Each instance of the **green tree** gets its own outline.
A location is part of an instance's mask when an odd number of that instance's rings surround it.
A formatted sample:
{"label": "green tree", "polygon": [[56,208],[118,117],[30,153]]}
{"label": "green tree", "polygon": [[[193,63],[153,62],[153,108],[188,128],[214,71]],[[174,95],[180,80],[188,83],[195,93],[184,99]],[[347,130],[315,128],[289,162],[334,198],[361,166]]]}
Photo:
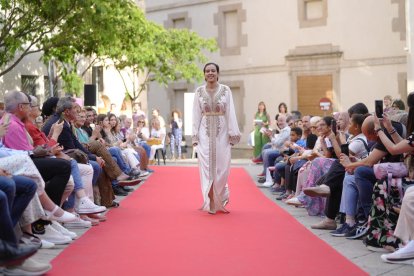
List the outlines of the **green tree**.
{"label": "green tree", "polygon": [[115,62],[117,69],[129,68],[133,72],[130,76],[131,80],[139,78],[136,76],[144,76],[144,80],[138,85],[134,85],[133,90],[129,92],[133,101],[136,101],[140,95],[146,88],[151,81],[166,85],[170,82],[183,79],[189,82],[200,81],[203,75],[199,68],[200,64],[205,63],[206,58],[202,50],[214,51],[218,48],[214,39],[204,39],[194,32],[186,29],[166,29],[154,23],[148,22],[147,36],[138,45],[130,44],[131,48],[124,52],[121,58],[114,56],[112,58]]}
{"label": "green tree", "polygon": [[[132,79],[139,75],[145,79],[142,83],[135,85],[133,91],[128,91],[134,102],[146,87],[149,81],[156,81],[163,84],[180,79],[184,79],[188,81],[199,80],[202,76],[198,66],[206,60],[202,50],[212,51],[216,49],[215,41],[203,39],[195,33],[188,30],[167,30],[160,26],[147,20],[141,9],[131,0],[0,0],[0,69],[0,76],[5,74],[11,70],[27,55],[37,52],[43,52],[43,60],[47,62],[51,61],[58,66],[58,76],[65,80],[64,90],[73,93],[79,92],[80,80],[74,75],[83,76],[91,66],[97,62],[101,63],[109,59],[113,61],[117,69],[129,68],[132,72]],[[85,61],[89,63],[81,72],[80,63]]]}
{"label": "green tree", "polygon": [[47,46],[43,43],[54,35],[61,28],[65,21],[77,8],[80,1],[68,0],[0,0],[0,72],[0,77],[13,69],[27,55],[46,50]]}

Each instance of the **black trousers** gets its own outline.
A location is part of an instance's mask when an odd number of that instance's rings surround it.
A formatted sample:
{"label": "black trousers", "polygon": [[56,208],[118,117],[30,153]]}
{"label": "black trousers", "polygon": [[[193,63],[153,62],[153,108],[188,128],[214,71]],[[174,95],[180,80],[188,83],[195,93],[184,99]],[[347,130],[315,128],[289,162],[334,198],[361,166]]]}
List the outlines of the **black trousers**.
{"label": "black trousers", "polygon": [[330,195],[327,199],[325,207],[325,215],[331,219],[335,219],[340,207],[342,192],[343,182],[345,174],[345,168],[340,164],[339,160],[335,160],[335,161],[332,165],[328,171],[323,177],[323,184],[324,184],[330,187]]}
{"label": "black trousers", "polygon": [[71,165],[69,161],[63,159],[51,158],[33,158],[32,160],[39,171],[42,177],[45,182],[45,190],[47,194],[56,205],[60,206],[63,194],[68,181],[71,174]]}

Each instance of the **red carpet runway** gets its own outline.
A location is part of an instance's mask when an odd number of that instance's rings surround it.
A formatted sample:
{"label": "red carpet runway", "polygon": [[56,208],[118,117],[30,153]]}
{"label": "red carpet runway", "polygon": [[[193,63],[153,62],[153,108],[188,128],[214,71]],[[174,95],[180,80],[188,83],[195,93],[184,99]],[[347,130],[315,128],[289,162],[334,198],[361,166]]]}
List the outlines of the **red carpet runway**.
{"label": "red carpet runway", "polygon": [[197,210],[202,205],[198,169],[194,167],[164,167],[158,166],[156,171],[141,187],[122,202],[120,208],[112,210],[108,213],[108,221],[94,227],[62,252],[52,263],[54,269],[47,275],[149,275],[212,276],[251,275],[255,276],[270,275],[367,275],[365,273],[305,228],[286,212],[269,200],[260,192],[244,169],[238,168],[232,169],[229,182],[230,192],[229,214],[212,215]]}

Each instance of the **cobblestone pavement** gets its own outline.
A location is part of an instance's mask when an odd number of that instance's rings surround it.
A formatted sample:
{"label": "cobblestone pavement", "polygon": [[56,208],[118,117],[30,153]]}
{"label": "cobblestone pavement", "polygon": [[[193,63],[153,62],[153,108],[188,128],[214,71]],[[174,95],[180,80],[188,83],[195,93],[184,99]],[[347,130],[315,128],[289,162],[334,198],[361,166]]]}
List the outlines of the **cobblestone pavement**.
{"label": "cobblestone pavement", "polygon": [[[410,276],[414,275],[414,267],[412,263],[406,264],[388,264],[381,261],[380,257],[381,253],[373,252],[367,250],[360,240],[348,240],[344,238],[332,237],[328,231],[311,229],[309,226],[319,221],[322,218],[308,216],[305,210],[300,208],[291,207],[280,201],[275,200],[275,196],[270,193],[267,189],[260,189],[268,198],[285,210],[294,217],[308,229],[324,241],[330,245],[340,253],[365,271],[371,275],[384,275],[389,276],[393,275],[404,276]],[[54,249],[42,249],[33,257],[37,260],[46,262],[50,261],[66,248],[66,246],[59,246]],[[233,167],[244,167],[255,182],[256,179],[255,175],[260,172],[260,166],[251,164],[250,160],[244,159],[237,159],[232,161]],[[180,166],[192,166],[196,165],[196,160],[186,159],[188,160],[167,161],[167,165]],[[88,230],[86,229],[73,231],[80,236]],[[126,197],[117,197],[117,200],[121,202]],[[134,189],[139,189],[141,184]],[[153,167],[156,171],[157,166]]]}

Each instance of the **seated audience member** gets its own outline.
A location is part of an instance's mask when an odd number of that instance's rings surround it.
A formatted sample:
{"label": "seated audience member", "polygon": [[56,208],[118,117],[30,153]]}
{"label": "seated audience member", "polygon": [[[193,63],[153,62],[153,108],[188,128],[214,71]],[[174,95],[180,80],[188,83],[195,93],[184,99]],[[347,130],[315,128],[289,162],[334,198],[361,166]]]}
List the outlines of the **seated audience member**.
{"label": "seated audience member", "polygon": [[[286,203],[290,204],[293,203],[301,205],[297,198],[302,190],[301,183],[303,183],[302,179],[304,179],[303,174],[299,175],[302,167],[304,165],[310,160],[314,158],[314,156],[319,149],[319,147],[316,143],[319,141],[318,137],[317,126],[318,122],[322,119],[318,116],[315,116],[309,119],[308,132],[306,142],[306,146],[305,150],[298,153],[294,154],[287,159],[287,162],[290,167],[289,167],[287,172],[285,171],[286,186],[277,186],[272,188],[272,193],[284,193],[288,186],[292,191],[296,190],[295,196],[288,199]],[[303,118],[305,129],[308,122],[306,116],[304,116]],[[300,183],[299,188],[297,183]]]}
{"label": "seated audience member", "polygon": [[27,259],[39,250],[39,244],[33,245],[19,244],[15,234],[14,229],[24,211],[36,193],[37,186],[35,182],[28,178],[20,176],[13,176],[3,169],[0,169],[0,257],[0,266],[5,266],[6,268],[4,272],[8,275],[26,275],[26,273],[35,273],[38,275],[45,273],[51,269],[51,265],[47,263],[40,263],[31,258]]}
{"label": "seated audience member", "polygon": [[162,128],[158,119],[159,118],[153,118],[151,121],[150,139],[147,140],[148,144],[151,140],[151,149],[149,159],[150,164],[155,164],[155,154],[157,149],[161,149],[164,148],[165,139],[166,137],[166,133],[165,128]]}
{"label": "seated audience member", "polygon": [[[403,185],[408,187],[402,200],[401,210],[398,218],[398,222],[392,219],[396,219],[395,209],[393,205],[393,197],[391,193],[384,199],[383,209],[387,212],[385,215],[387,221],[388,229],[384,228],[377,229],[382,232],[385,230],[388,238],[389,233],[396,237],[398,241],[401,241],[404,247],[391,254],[381,255],[383,261],[387,262],[400,263],[404,261],[414,259],[414,230],[413,217],[414,211],[413,206],[414,200],[414,188],[412,187],[414,183],[414,160],[413,156],[414,150],[414,91],[408,95],[407,101],[409,108],[407,131],[410,135],[405,139],[394,134],[392,140],[385,134],[381,127],[380,120],[375,117],[375,129],[379,130],[378,135],[384,145],[389,152],[394,155],[401,154],[406,154],[404,162],[408,169],[408,173],[407,177],[402,179]],[[390,122],[388,116],[384,113],[383,124],[386,129],[390,130]],[[401,196],[399,188],[395,190],[399,191],[397,197]],[[396,223],[395,231],[392,227]],[[390,192],[392,192],[392,188],[395,188],[391,186]],[[389,220],[391,225],[388,225]],[[401,198],[394,198],[397,200]],[[384,244],[379,244],[383,246]]]}
{"label": "seated audience member", "polygon": [[[329,170],[324,176],[323,183],[315,187],[304,188],[304,193],[309,196],[316,196],[327,197],[327,200],[325,208],[325,212],[326,218],[319,223],[311,226],[311,228],[316,229],[336,230],[337,226],[335,220],[336,216],[339,211],[342,193],[342,185],[345,174],[345,168],[336,160]],[[358,160],[365,158],[368,154],[369,149],[367,143],[366,138],[362,132],[362,125],[366,115],[354,114],[351,119],[350,125],[348,130],[351,135],[347,141],[341,141],[341,148],[348,148],[349,155]]]}
{"label": "seated audience member", "polygon": [[122,150],[129,151],[135,155],[139,162],[139,167],[142,172],[141,176],[147,175],[146,171],[148,164],[148,157],[144,149],[140,146],[132,147],[127,138],[122,135],[121,130],[121,124],[119,119],[114,114],[110,114],[109,117],[111,129],[108,135],[112,137],[112,141],[117,141],[115,142]]}
{"label": "seated audience member", "polygon": [[[318,121],[319,140],[319,144],[322,150],[321,153],[314,151],[318,157],[311,161],[310,165],[309,165],[303,169],[307,169],[307,174],[305,182],[300,185],[302,189],[315,186],[318,182],[322,175],[326,173],[340,154],[340,147],[335,134],[335,122],[333,117],[327,116]],[[313,216],[322,214],[325,206],[325,199],[320,197],[315,197],[311,198],[306,195],[302,191],[298,197],[297,195],[297,199],[307,210],[309,215],[313,215]],[[296,201],[286,201],[287,204],[295,205]]]}
{"label": "seated audience member", "polygon": [[[104,154],[108,152],[104,149],[101,156],[106,156],[105,159],[94,154],[90,151],[98,152],[99,145],[98,141],[94,144],[88,144],[88,150],[78,140],[72,129],[73,125],[72,123],[76,121],[79,109],[79,107],[71,97],[64,97],[59,100],[56,108],[56,112],[44,126],[43,131],[47,132],[53,122],[57,122],[61,116],[64,120],[63,129],[61,134],[58,139],[59,144],[63,146],[65,150],[76,149],[80,150],[87,154],[89,159],[89,164],[92,165],[94,173],[93,172],[92,184],[99,186],[100,198],[99,203],[107,207],[115,207],[119,205],[114,199],[113,189],[109,180],[103,177],[101,168],[106,166],[107,164],[105,160],[114,164],[112,157]],[[121,171],[117,177],[127,178],[130,176],[123,176]],[[121,179],[118,181],[126,181],[126,179]],[[114,178],[115,181],[118,178]],[[96,223],[95,219],[94,223]]]}
{"label": "seated audience member", "polygon": [[[145,117],[143,116],[142,116],[138,118],[137,122],[137,126],[135,132],[136,133],[131,133],[127,138],[127,142],[133,147],[137,146],[141,146],[145,151],[148,157],[150,156],[151,148],[146,142],[149,138],[150,137],[150,133],[148,127],[146,127]],[[150,172],[154,172],[152,170],[147,167],[146,171]]]}
{"label": "seated audience member", "polygon": [[[103,212],[107,209],[103,206],[99,206],[93,203],[93,197],[92,182],[93,170],[91,166],[87,164],[82,164],[71,158],[62,152],[59,151],[55,153],[55,157],[69,160],[71,163],[71,172],[74,183],[74,189],[65,205],[65,209],[73,211],[76,205],[76,211],[84,219],[89,220],[86,215],[94,216],[92,215]],[[33,122],[40,112],[38,102],[36,97],[30,95],[31,101],[31,110],[28,117],[25,121],[25,126],[29,134],[33,140],[33,146],[55,146],[60,135],[63,126],[63,122],[53,128],[53,135],[52,139],[48,139],[43,132],[42,132],[35,126]]]}
{"label": "seated audience member", "polygon": [[[389,153],[379,138],[378,133],[375,129],[373,116],[369,116],[364,121],[362,127],[362,131],[368,140],[376,142],[367,158],[352,163],[347,155],[342,154],[340,160],[342,164],[347,172],[344,179],[340,211],[346,215],[346,219],[344,224],[332,233],[333,236],[348,236],[352,235],[355,229],[365,225],[370,213],[372,202],[373,189],[374,185],[377,181],[372,166],[379,162],[399,162],[401,159],[401,155],[394,156]],[[402,133],[402,128],[401,124],[393,122],[392,124],[395,129],[392,134],[388,134],[387,130],[383,130],[388,135],[395,136]],[[357,208],[359,204],[363,211],[363,218],[361,222],[356,223]]]}
{"label": "seated audience member", "polygon": [[395,99],[392,105],[392,109],[395,111],[405,111],[405,103],[400,99]]}
{"label": "seated audience member", "polygon": [[[46,183],[45,189],[46,193],[41,199],[44,208],[48,215],[54,218],[61,218],[65,221],[73,220],[75,216],[66,212],[59,208],[64,200],[67,199],[63,196],[71,173],[71,166],[69,161],[61,159],[40,157],[42,158],[33,158],[33,161]],[[28,139],[25,127],[23,121],[27,119],[30,111],[30,98],[23,93],[18,91],[14,91],[5,94],[5,103],[6,111],[10,113],[10,124],[7,132],[3,138],[4,146],[11,149],[22,150],[26,151],[31,151],[39,157],[40,153],[44,156],[50,154],[41,147],[33,148]],[[50,204],[49,199],[51,199],[55,205]],[[1,120],[5,120],[6,114]],[[47,208],[44,204],[47,204]]]}
{"label": "seated audience member", "polygon": [[281,151],[283,146],[285,142],[289,140],[290,136],[291,129],[287,123],[287,117],[282,114],[278,116],[277,123],[280,129],[280,133],[273,137],[272,138],[273,133],[270,130],[265,133],[271,138],[271,148],[266,148],[266,145],[262,151],[263,167],[263,171],[257,176],[260,178],[265,176],[266,171],[269,166],[274,164],[275,160],[281,155]]}
{"label": "seated audience member", "polygon": [[103,159],[91,153],[86,149],[82,145],[77,139],[74,134],[72,130],[72,126],[71,122],[75,120],[77,116],[78,106],[75,101],[72,97],[63,97],[59,99],[56,107],[56,111],[45,124],[42,130],[45,133],[49,133],[52,125],[57,122],[62,118],[64,123],[62,132],[59,136],[57,142],[63,147],[64,151],[74,149],[78,149],[82,151],[89,156],[89,162],[92,166],[94,171],[93,180],[93,184],[95,185],[100,174],[105,163]]}

